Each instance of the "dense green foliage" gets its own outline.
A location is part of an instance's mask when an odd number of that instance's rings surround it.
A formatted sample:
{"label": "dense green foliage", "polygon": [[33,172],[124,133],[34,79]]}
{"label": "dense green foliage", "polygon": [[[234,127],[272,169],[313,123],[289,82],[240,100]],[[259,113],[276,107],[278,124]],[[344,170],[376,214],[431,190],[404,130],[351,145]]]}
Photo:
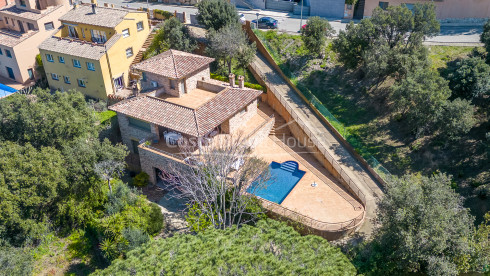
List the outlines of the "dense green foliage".
{"label": "dense green foliage", "polygon": [[198,22],[209,30],[212,29],[217,31],[226,26],[231,25],[237,24],[239,21],[238,13],[234,5],[230,4],[230,2],[223,0],[203,0],[196,5],[198,10],[197,17]]}
{"label": "dense green foliage", "polygon": [[421,66],[427,66],[427,52],[422,48],[423,37],[436,35],[441,30],[436,17],[434,4],[415,4],[412,12],[405,5],[391,6],[386,10],[379,8],[375,9],[371,18],[362,20],[358,25],[351,24],[347,26],[346,31],[340,31],[339,36],[333,43],[333,48],[338,54],[339,60],[350,68],[356,68],[360,65],[365,65],[364,72],[382,81],[386,76],[403,76],[407,74],[410,68],[417,68]]}
{"label": "dense green foliage", "polygon": [[136,190],[131,190],[128,186],[123,183],[117,182],[113,193],[108,193],[108,201],[104,206],[105,210],[105,214],[98,220],[93,225],[97,230],[101,244],[101,249],[104,256],[109,260],[115,259],[131,249],[148,240],[148,235],[158,234],[163,229],[163,216],[159,207],[153,203],[149,204],[144,197],[140,195]]}
{"label": "dense green foliage", "polygon": [[87,105],[82,94],[77,92],[51,93],[37,88],[28,96],[15,94],[0,101],[0,115],[1,121],[0,140],[4,140],[0,149],[0,189],[1,205],[0,236],[11,244],[20,245],[26,242],[36,243],[52,226],[62,230],[68,230],[74,227],[86,224],[95,219],[96,215],[93,211],[104,202],[103,184],[94,170],[94,164],[104,160],[124,160],[126,153],[125,147],[121,145],[113,146],[108,140],[98,141],[98,129],[93,111]]}
{"label": "dense green foliage", "polygon": [[335,32],[330,24],[327,20],[317,16],[313,16],[308,19],[305,27],[301,29],[301,35],[305,46],[311,54],[316,55],[322,55],[324,52],[326,43],[326,39],[335,33]]}
{"label": "dense green foliage", "polygon": [[33,268],[33,258],[26,250],[22,248],[9,247],[3,246],[5,247],[0,247],[0,276],[21,275],[31,275]]}
{"label": "dense green foliage", "polygon": [[173,49],[182,51],[191,52],[197,48],[197,42],[189,35],[189,31],[185,25],[181,23],[179,19],[173,17],[164,22],[163,26],[158,30],[151,44],[145,52],[144,57],[146,59],[161,53],[170,49]]}
{"label": "dense green foliage", "polygon": [[250,45],[246,34],[238,24],[230,24],[223,27],[216,31],[212,29],[208,32],[207,37],[209,44],[207,50],[207,52],[210,56],[215,58],[218,64],[223,64],[228,70],[229,75],[232,71],[232,66],[234,63],[237,68],[246,68],[255,56],[256,50],[255,42]]}
{"label": "dense green foliage", "polygon": [[148,174],[144,172],[139,172],[134,178],[133,185],[137,187],[144,187],[148,185],[149,180],[149,176]]}
{"label": "dense green foliage", "polygon": [[34,147],[47,146],[53,146],[59,148],[68,141],[70,141],[80,138],[85,138],[96,133],[94,126],[96,119],[93,111],[88,108],[84,98],[81,93],[68,92],[64,93],[59,92],[52,94],[47,90],[36,89],[32,96],[20,96],[16,95],[5,99],[0,102],[0,140],[9,140],[23,144],[29,141]]}
{"label": "dense green foliage", "polygon": [[457,96],[468,99],[477,99],[486,96],[490,96],[490,65],[486,64],[480,57],[474,57],[470,58],[456,60],[453,71],[449,73],[448,78],[450,86],[456,97]]}
{"label": "dense green foliage", "polygon": [[239,229],[234,227],[224,230],[211,229],[197,235],[180,235],[165,239],[155,240],[133,251],[129,252],[126,260],[117,260],[105,270],[96,272],[95,275],[159,275],[163,274],[176,275],[316,275],[356,275],[356,270],[344,255],[337,249],[331,246],[326,240],[316,236],[302,236],[291,228],[283,223],[271,220],[260,220],[255,227],[246,225]]}
{"label": "dense green foliage", "polygon": [[481,35],[480,40],[485,46],[487,54],[487,63],[489,63],[490,64],[490,24],[490,18],[486,23],[483,28],[483,31]]}
{"label": "dense green foliage", "polygon": [[410,272],[421,272],[430,275],[458,275],[458,273],[476,269],[471,259],[476,250],[473,245],[473,218],[463,206],[462,198],[451,189],[451,178],[443,174],[436,174],[431,177],[424,177],[413,175],[407,175],[388,183],[386,195],[382,198],[378,206],[377,217],[380,227],[374,231],[373,241],[358,251],[354,258],[354,262],[362,273],[378,275],[392,275]]}

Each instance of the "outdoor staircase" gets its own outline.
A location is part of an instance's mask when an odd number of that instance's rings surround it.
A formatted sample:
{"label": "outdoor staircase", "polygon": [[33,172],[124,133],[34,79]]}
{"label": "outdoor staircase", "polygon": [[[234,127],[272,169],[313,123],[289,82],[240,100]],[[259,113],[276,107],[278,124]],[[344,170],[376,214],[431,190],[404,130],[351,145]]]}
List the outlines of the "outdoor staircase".
{"label": "outdoor staircase", "polygon": [[287,137],[291,136],[291,133],[288,126],[286,121],[280,116],[275,116],[275,121],[274,125],[271,130],[269,134],[271,136],[275,136],[279,138]]}
{"label": "outdoor staircase", "polygon": [[133,65],[134,65],[142,61],[144,53],[146,50],[151,44],[157,32],[152,30],[148,36],[144,43],[133,60],[134,61],[130,64]]}

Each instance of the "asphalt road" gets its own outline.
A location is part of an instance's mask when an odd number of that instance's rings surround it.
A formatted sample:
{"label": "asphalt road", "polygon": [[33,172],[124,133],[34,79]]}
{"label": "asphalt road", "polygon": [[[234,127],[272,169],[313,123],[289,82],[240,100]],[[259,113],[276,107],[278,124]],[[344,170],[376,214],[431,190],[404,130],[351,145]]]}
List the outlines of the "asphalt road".
{"label": "asphalt road", "polygon": [[[437,36],[426,40],[427,44],[460,45],[470,46],[479,45],[479,39],[482,32],[482,26],[452,26],[442,25],[440,34]],[[306,18],[301,19],[300,16],[292,15],[291,13],[265,10],[258,10],[238,9],[240,13],[244,13],[246,20],[252,20],[257,18],[257,13],[259,13],[259,17],[265,16],[269,16],[273,17],[279,21],[279,30],[290,33],[297,33],[301,25],[306,23]],[[197,13],[197,9],[191,6],[170,5],[156,2],[150,2],[148,5],[150,9],[159,9],[172,12],[176,11],[180,13],[185,12],[188,14],[193,14]],[[128,6],[132,8],[147,7],[147,3],[142,1],[112,0],[103,0],[98,2],[100,6],[104,3],[109,3],[118,6]],[[331,25],[337,31],[345,29],[347,23],[340,20],[329,20]],[[91,2],[88,0],[83,0],[83,2],[87,3]]]}

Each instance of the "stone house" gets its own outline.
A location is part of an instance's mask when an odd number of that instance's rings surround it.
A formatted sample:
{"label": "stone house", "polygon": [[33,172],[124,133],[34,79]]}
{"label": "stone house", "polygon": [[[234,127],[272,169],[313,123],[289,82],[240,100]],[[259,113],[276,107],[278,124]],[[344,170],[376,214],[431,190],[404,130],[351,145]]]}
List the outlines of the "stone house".
{"label": "stone house", "polygon": [[185,164],[189,156],[184,154],[178,144],[185,140],[194,146],[190,151],[198,155],[200,147],[208,145],[217,137],[240,133],[250,140],[249,148],[255,146],[263,139],[267,138],[274,123],[274,118],[265,121],[257,112],[257,99],[263,92],[245,87],[243,77],[239,76],[239,86],[235,85],[235,77],[231,74],[229,83],[220,82],[210,79],[210,72],[209,65],[215,59],[174,50],[170,50],[132,66],[133,71],[140,76],[139,84],[140,90],[135,96],[110,106],[109,109],[117,112],[118,119],[123,142],[132,153],[139,155],[141,170],[149,174],[151,183],[157,183],[159,173],[165,172],[168,162],[177,162]]}

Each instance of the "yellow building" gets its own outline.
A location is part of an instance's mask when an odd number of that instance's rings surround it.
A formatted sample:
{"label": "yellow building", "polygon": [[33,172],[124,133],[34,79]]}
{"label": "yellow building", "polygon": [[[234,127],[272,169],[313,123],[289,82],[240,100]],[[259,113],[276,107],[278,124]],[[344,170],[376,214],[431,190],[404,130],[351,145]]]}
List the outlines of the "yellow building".
{"label": "yellow building", "polygon": [[62,24],[58,32],[43,42],[39,47],[49,84],[52,89],[64,90],[75,89],[93,98],[106,99],[107,95],[115,94],[129,85],[129,69],[134,59],[148,37],[150,30],[146,12],[134,11],[123,9],[104,7],[99,7],[95,4],[89,5],[76,6],[66,14],[60,18]]}

